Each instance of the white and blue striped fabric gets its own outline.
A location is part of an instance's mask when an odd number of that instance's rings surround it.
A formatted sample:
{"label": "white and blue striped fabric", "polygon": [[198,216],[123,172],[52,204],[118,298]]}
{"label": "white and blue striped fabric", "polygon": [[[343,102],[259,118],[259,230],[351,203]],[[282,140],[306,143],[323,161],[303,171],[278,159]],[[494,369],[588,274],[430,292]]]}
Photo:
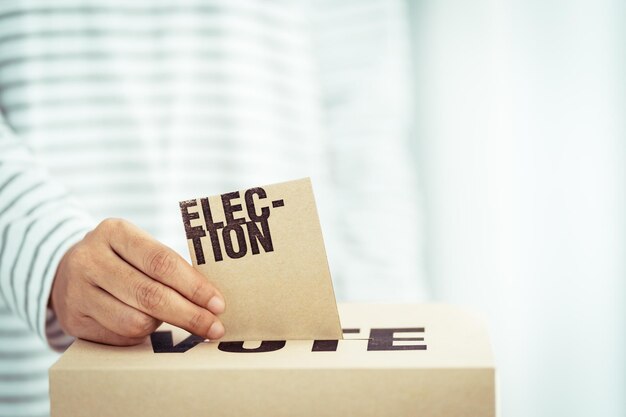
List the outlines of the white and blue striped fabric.
{"label": "white and blue striped fabric", "polygon": [[43,416],[49,414],[47,370],[59,352],[71,342],[46,307],[56,267],[63,253],[103,217],[124,217],[187,256],[187,249],[177,205],[179,200],[307,176],[313,179],[338,299],[414,300],[425,297],[420,257],[418,194],[409,146],[410,124],[408,37],[402,2],[397,0],[331,1],[240,1],[0,0],[0,305],[0,416]]}

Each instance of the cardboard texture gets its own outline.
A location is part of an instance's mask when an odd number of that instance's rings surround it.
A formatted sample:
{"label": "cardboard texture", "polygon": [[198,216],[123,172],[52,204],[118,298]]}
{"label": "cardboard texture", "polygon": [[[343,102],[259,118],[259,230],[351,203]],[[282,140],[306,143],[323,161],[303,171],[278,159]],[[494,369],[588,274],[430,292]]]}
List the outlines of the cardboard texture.
{"label": "cardboard texture", "polygon": [[226,311],[220,317],[226,329],[223,341],[250,340],[340,339],[342,335],[324,244],[310,180],[306,179],[247,189],[206,198],[184,201],[180,205],[193,266],[219,288],[226,300]]}
{"label": "cardboard texture", "polygon": [[149,417],[184,416],[238,417],[245,416],[350,416],[491,417],[495,415],[495,370],[486,330],[479,318],[470,313],[446,305],[385,305],[350,304],[338,306],[345,333],[344,340],[307,341],[303,340],[253,342],[207,342],[166,324],[141,345],[123,348],[77,340],[50,370],[51,411],[53,417],[118,417],[122,416]]}

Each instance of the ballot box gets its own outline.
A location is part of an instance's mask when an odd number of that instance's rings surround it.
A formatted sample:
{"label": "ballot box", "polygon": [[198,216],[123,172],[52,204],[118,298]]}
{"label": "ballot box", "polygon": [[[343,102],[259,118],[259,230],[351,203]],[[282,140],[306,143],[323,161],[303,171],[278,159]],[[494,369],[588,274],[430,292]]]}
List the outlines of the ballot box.
{"label": "ballot box", "polygon": [[51,412],[54,417],[84,416],[103,417],[227,416],[232,417],[355,416],[486,417],[495,416],[495,369],[487,332],[480,316],[452,306],[435,304],[409,305],[339,304],[339,310],[344,340],[287,340],[208,342],[165,324],[141,345],[130,347],[115,347],[77,340],[50,369]]}

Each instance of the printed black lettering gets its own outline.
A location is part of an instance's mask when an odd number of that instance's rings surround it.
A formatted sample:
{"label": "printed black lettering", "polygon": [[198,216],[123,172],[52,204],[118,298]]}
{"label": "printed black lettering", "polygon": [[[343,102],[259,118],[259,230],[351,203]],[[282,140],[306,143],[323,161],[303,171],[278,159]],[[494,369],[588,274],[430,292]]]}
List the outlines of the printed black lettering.
{"label": "printed black lettering", "polygon": [[227,193],[221,195],[222,204],[224,212],[225,217],[226,225],[241,224],[245,222],[245,218],[235,218],[233,214],[242,210],[242,204],[232,204],[231,200],[241,197],[238,191],[235,192]]}
{"label": "printed black lettering", "polygon": [[180,207],[187,239],[191,239],[193,244],[197,265],[205,264],[204,254],[200,238],[206,236],[206,233],[202,227],[203,226],[191,226],[191,220],[199,219],[199,212],[193,212],[191,213],[188,211],[189,207],[197,207],[197,200],[187,200],[180,203]]}
{"label": "printed black lettering", "polygon": [[[327,352],[336,351],[338,346],[338,340],[315,340],[312,347],[312,352]],[[343,329],[343,334],[356,334],[360,333],[360,329],[356,328],[351,328],[349,329]]]}
{"label": "printed black lettering", "polygon": [[240,341],[236,342],[220,342],[218,345],[218,349],[223,352],[240,353],[254,353],[269,352],[276,351],[282,349],[285,345],[287,341],[282,340],[278,341],[262,341],[258,347],[254,348],[244,348],[244,342]]}
{"label": "printed black lettering", "polygon": [[182,353],[186,352],[204,341],[206,339],[195,335],[191,335],[176,345],[173,345],[172,331],[158,331],[151,334],[150,338],[154,354],[155,353]]}
{"label": "printed black lettering", "polygon": [[428,345],[424,344],[396,345],[395,346],[394,341],[408,341],[423,342],[425,338],[421,337],[398,338],[394,337],[395,333],[399,333],[403,332],[408,333],[423,333],[425,328],[372,328],[370,332],[370,339],[367,350],[370,351],[380,351],[403,350],[426,350]]}
{"label": "printed black lettering", "polygon": [[[396,333],[424,333],[424,327],[419,328],[375,328],[370,330],[370,336],[367,346],[367,351],[423,350],[427,350],[427,345],[423,343],[405,344],[397,344],[393,342],[424,342],[424,337],[396,337]],[[184,353],[201,343],[206,339],[194,335],[190,335],[178,344],[174,345],[171,331],[156,331],[149,336],[154,353]],[[262,341],[258,347],[252,348],[244,348],[244,342],[220,342],[217,347],[220,351],[234,353],[255,353],[272,352],[282,349],[286,344],[285,340],[277,341]],[[338,347],[338,340],[314,340],[311,352],[336,352]],[[344,334],[359,334],[361,329],[343,329]]]}
{"label": "printed black lettering", "polygon": [[253,254],[260,254],[259,244],[262,246],[265,252],[273,252],[273,246],[269,226],[267,219],[258,222],[261,226],[262,232],[258,227],[257,223],[251,221],[246,223],[249,238],[250,242],[250,247]]}
{"label": "printed black lettering", "polygon": [[338,340],[314,340],[311,352],[334,352],[337,350],[338,344]]}
{"label": "printed black lettering", "polygon": [[267,198],[267,194],[263,188],[258,187],[256,188],[251,188],[245,192],[245,199],[248,216],[252,222],[256,222],[266,220],[270,215],[270,211],[269,207],[265,206],[261,208],[261,214],[259,215],[257,214],[254,199],[254,195],[257,195],[259,199],[263,199]]}
{"label": "printed black lettering", "polygon": [[201,201],[202,208],[205,220],[206,230],[208,231],[212,246],[215,261],[222,261],[223,259],[219,241],[218,238],[217,230],[224,227],[223,222],[216,223],[213,221],[213,217],[211,211],[208,198],[202,198]]}
{"label": "printed black lettering", "polygon": [[[237,259],[242,257],[246,255],[247,251],[247,246],[245,238],[244,230],[241,225],[237,224],[228,225],[224,228],[222,233],[224,242],[224,247],[227,255],[232,259]],[[237,242],[237,250],[234,249],[232,237],[232,231],[234,231]]]}
{"label": "printed black lettering", "polygon": [[271,201],[272,205],[263,205],[259,202],[268,198],[266,192],[263,188],[257,187],[246,190],[244,198],[247,216],[237,217],[237,213],[244,213],[242,204],[237,204],[234,200],[241,198],[238,191],[220,195],[224,216],[224,221],[216,221],[208,198],[199,199],[204,219],[204,226],[191,226],[191,221],[201,218],[198,212],[189,212],[189,208],[197,206],[197,200],[189,200],[180,203],[187,239],[192,239],[197,265],[206,264],[205,254],[203,250],[201,238],[208,235],[211,245],[215,262],[223,261],[225,255],[232,259],[239,259],[248,254],[248,243],[250,247],[250,252],[255,255],[274,251],[274,244],[272,240],[269,219],[272,208],[283,207],[285,204],[283,199]]}

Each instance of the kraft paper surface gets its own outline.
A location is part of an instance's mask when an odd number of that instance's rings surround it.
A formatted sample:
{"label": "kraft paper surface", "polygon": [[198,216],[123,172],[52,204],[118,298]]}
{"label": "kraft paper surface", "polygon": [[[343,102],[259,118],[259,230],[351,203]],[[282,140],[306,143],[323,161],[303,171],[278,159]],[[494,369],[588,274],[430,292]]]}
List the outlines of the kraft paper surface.
{"label": "kraft paper surface", "polygon": [[226,310],[220,317],[227,332],[221,341],[265,340],[342,339],[342,333],[320,225],[310,179],[305,179],[246,189],[215,196],[184,201],[180,205],[193,266],[223,293],[226,301]]}

